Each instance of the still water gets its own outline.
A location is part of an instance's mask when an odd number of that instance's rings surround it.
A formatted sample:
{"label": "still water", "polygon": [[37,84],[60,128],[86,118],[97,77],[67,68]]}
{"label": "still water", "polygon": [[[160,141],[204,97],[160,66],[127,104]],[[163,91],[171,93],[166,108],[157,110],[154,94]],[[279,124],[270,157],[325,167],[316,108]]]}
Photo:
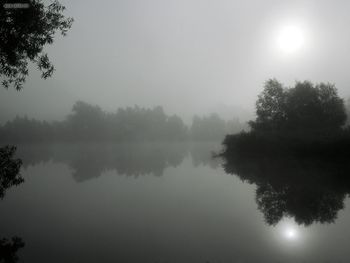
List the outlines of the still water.
{"label": "still water", "polygon": [[220,143],[214,143],[92,144],[18,145],[17,155],[23,162],[21,173],[26,182],[7,190],[4,198],[0,202],[0,238],[20,237],[26,245],[17,252],[20,262],[150,262],[154,263],[177,262],[334,262],[349,262],[350,220],[349,199],[345,196],[343,209],[338,209],[333,223],[297,224],[293,216],[284,217],[274,224],[268,224],[257,203],[257,184],[242,181],[240,177],[224,172],[221,159],[212,159],[212,152],[220,151]]}

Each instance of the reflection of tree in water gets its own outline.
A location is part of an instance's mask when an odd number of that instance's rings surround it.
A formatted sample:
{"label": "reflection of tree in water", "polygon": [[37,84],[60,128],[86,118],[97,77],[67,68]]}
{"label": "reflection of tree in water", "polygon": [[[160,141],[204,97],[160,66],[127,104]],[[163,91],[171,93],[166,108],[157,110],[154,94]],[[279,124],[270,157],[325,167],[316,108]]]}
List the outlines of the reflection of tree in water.
{"label": "reflection of tree in water", "polygon": [[157,143],[121,143],[117,144],[101,143],[55,144],[32,144],[22,145],[19,149],[19,154],[23,160],[23,168],[33,165],[51,160],[55,162],[60,162],[68,164],[73,171],[72,173],[75,180],[80,182],[98,177],[105,171],[115,170],[119,175],[134,176],[150,175],[161,176],[166,168],[179,166],[190,152],[194,166],[202,165],[208,165],[213,168],[217,168],[220,163],[218,159],[213,159],[212,154],[221,145],[215,142],[207,143],[192,143],[194,144],[182,143],[161,142]]}
{"label": "reflection of tree in water", "polygon": [[256,196],[256,201],[259,209],[264,215],[266,222],[271,225],[275,225],[284,217],[293,217],[298,224],[310,225],[315,222],[326,223],[334,222],[337,217],[338,211],[344,208],[344,200],[350,192],[350,180],[348,177],[350,166],[345,158],[338,156],[334,158],[322,156],[315,157],[299,156],[293,156],[288,153],[283,153],[268,155],[253,154],[244,151],[224,157],[224,168],[227,173],[238,175],[243,181],[257,185]]}
{"label": "reflection of tree in water", "polygon": [[176,167],[181,163],[186,153],[186,149],[183,144],[168,145],[168,144],[119,144],[114,146],[98,145],[82,145],[75,149],[74,155],[69,160],[70,166],[74,169],[73,177],[78,181],[83,181],[91,178],[100,176],[103,171],[112,170],[116,170],[117,174],[131,176],[140,176],[150,174],[157,176],[161,176],[167,167]]}
{"label": "reflection of tree in water", "polygon": [[217,152],[220,147],[220,144],[216,142],[193,142],[191,145],[191,151],[190,149],[192,160],[192,162],[195,167],[197,167],[201,165],[207,165],[214,169],[218,168],[220,165],[220,160],[217,158],[213,158],[214,151],[215,152]]}
{"label": "reflection of tree in water", "polygon": [[[7,189],[13,186],[18,185],[24,181],[20,174],[20,169],[22,162],[20,159],[13,158],[17,147],[11,146],[7,146],[0,148],[0,198],[3,199],[5,195]],[[9,263],[17,262],[18,258],[17,254],[18,250],[24,247],[24,243],[22,239],[18,237],[14,237],[10,240],[5,238],[0,239],[0,262]]]}
{"label": "reflection of tree in water", "polygon": [[[134,176],[149,175],[161,176],[167,167],[175,167],[181,164],[183,160],[188,153],[188,145],[185,143],[121,143],[117,144],[91,143],[83,143],[79,144],[40,145],[39,148],[35,145],[28,145],[20,148],[20,155],[24,162],[24,168],[28,165],[47,161],[51,159],[55,162],[60,162],[67,163],[73,171],[73,176],[75,180],[79,182],[98,177],[105,171],[115,170],[120,175]],[[45,154],[37,153],[40,152]]]}
{"label": "reflection of tree in water", "polygon": [[24,243],[22,239],[18,237],[14,237],[10,240],[5,238],[1,239],[0,240],[0,262],[9,263],[19,262],[18,261],[19,259],[17,255],[18,250],[24,247]]}
{"label": "reflection of tree in water", "polygon": [[24,181],[22,177],[21,177],[19,173],[22,162],[20,159],[15,159],[14,156],[16,149],[16,147],[12,146],[6,146],[2,148],[0,148],[0,198],[4,197],[7,189],[11,187],[19,184],[23,182]]}
{"label": "reflection of tree in water", "polygon": [[259,209],[264,213],[267,224],[276,224],[285,216],[294,217],[296,222],[300,224],[310,225],[314,222],[327,223],[333,222],[336,218],[339,210],[344,208],[343,202],[346,194],[332,190],[319,188],[307,187],[302,188],[286,186],[278,188],[268,184],[259,186],[256,192],[256,199]]}

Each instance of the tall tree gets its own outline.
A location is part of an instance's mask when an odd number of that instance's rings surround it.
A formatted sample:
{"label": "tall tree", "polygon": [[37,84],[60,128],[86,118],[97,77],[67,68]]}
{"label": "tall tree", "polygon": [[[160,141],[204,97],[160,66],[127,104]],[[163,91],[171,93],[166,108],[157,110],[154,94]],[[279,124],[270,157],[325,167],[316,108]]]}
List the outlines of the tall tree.
{"label": "tall tree", "polygon": [[286,101],[286,94],[285,90],[280,82],[275,79],[271,79],[265,82],[265,83],[263,92],[259,95],[256,104],[256,113],[257,117],[255,122],[250,122],[251,128],[259,130],[271,130],[279,128],[286,119],[285,105]]}

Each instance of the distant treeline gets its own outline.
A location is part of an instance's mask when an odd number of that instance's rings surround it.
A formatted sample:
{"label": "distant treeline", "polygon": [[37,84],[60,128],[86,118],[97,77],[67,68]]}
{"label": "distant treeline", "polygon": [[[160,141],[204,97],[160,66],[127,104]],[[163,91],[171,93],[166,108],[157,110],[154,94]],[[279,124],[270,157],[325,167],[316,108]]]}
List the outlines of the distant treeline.
{"label": "distant treeline", "polygon": [[105,112],[98,106],[91,105],[85,102],[79,101],[74,104],[71,113],[62,121],[56,121],[52,122],[35,120],[27,117],[18,117],[0,126],[0,141],[5,143],[18,142],[39,142],[62,141],[170,141],[199,140],[221,140],[226,134],[239,132],[245,127],[237,120],[225,121],[215,114],[209,116],[201,117],[195,116],[191,125],[187,126],[181,118],[175,115],[170,116],[165,113],[162,107],[158,106],[151,109],[143,108],[137,106],[124,108],[119,108],[116,112],[112,113]]}

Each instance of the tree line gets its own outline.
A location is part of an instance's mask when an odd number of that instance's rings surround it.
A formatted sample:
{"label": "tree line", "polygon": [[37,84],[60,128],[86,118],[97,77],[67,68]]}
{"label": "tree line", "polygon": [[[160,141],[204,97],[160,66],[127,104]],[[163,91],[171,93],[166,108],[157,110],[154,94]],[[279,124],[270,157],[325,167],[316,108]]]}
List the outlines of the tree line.
{"label": "tree line", "polygon": [[105,112],[98,106],[92,105],[82,101],[78,101],[73,105],[71,113],[62,121],[42,121],[25,117],[17,117],[0,126],[0,140],[7,143],[65,141],[182,141],[191,139],[196,140],[220,140],[228,133],[233,133],[241,131],[244,127],[237,118],[227,122],[220,118],[218,114],[214,114],[202,117],[195,116],[191,125],[186,125],[182,119],[176,115],[168,115],[164,112],[163,108],[159,106],[152,108],[142,108],[138,106],[121,108],[114,112]]}

